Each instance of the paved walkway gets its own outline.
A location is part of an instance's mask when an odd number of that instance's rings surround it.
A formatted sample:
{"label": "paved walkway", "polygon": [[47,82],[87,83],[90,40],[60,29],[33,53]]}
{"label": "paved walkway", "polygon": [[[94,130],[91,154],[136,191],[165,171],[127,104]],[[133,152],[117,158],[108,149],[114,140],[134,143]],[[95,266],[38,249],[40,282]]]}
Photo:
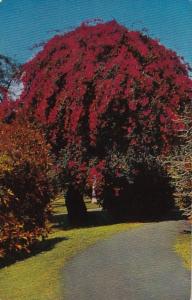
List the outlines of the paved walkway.
{"label": "paved walkway", "polygon": [[115,235],[111,238],[100,242],[73,258],[64,269],[63,278],[63,283],[65,287],[65,300],[190,300],[190,272],[184,269],[181,259],[177,255],[172,249],[176,236],[184,227],[183,221],[162,221],[164,222],[146,224],[141,227]]}

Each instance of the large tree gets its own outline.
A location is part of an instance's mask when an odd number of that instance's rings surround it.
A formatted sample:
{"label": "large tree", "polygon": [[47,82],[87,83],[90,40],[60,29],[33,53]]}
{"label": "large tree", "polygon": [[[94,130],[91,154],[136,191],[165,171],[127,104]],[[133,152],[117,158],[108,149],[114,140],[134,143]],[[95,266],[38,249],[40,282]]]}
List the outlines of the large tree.
{"label": "large tree", "polygon": [[[102,180],[114,153],[119,153],[123,157],[127,157],[127,152],[156,156],[167,153],[178,141],[178,131],[183,129],[184,125],[181,118],[185,107],[192,97],[192,83],[188,75],[188,67],[174,51],[167,49],[157,41],[137,31],[131,31],[114,21],[102,24],[90,25],[85,23],[71,32],[56,36],[46,43],[41,51],[30,61],[24,67],[23,79],[24,89],[20,101],[24,106],[26,112],[42,124],[55,153],[63,165],[64,179],[70,186],[68,196],[75,187],[75,194],[79,193],[80,185],[84,188],[87,182],[92,182],[97,178],[98,189]],[[82,199],[82,194],[77,201],[79,204]],[[116,164],[117,173],[121,168]],[[79,205],[84,212],[83,205]],[[75,201],[73,195],[71,200]],[[135,169],[131,168],[130,173]]]}

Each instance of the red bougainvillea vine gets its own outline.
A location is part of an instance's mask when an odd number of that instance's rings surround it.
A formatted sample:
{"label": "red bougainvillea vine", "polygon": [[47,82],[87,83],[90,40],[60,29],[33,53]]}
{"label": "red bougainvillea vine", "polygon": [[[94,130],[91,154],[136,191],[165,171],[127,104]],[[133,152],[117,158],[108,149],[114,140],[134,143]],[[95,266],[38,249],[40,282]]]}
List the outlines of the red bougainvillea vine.
{"label": "red bougainvillea vine", "polygon": [[47,137],[57,154],[63,149],[68,149],[69,157],[66,165],[70,169],[73,163],[80,165],[85,162],[87,166],[92,159],[97,159],[96,165],[101,161],[105,160],[109,150],[125,152],[130,147],[140,151],[146,151],[156,155],[168,152],[177,141],[177,132],[184,129],[181,117],[185,107],[192,98],[192,82],[188,74],[188,66],[171,50],[167,49],[157,41],[137,31],[131,31],[114,21],[94,25],[84,24],[72,31],[61,35],[57,35],[47,42],[39,53],[31,60],[24,65],[23,79],[24,89],[19,101],[24,104],[25,111],[42,124],[46,131]]}

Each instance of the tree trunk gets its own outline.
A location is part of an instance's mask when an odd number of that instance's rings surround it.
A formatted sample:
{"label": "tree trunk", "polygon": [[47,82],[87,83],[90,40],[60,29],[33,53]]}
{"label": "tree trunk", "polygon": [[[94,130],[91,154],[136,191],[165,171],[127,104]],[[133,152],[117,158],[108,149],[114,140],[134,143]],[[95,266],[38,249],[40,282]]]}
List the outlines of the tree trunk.
{"label": "tree trunk", "polygon": [[95,192],[96,186],[96,178],[95,178],[93,183],[92,186],[92,194],[91,203],[98,203],[96,195],[96,190]]}
{"label": "tree trunk", "polygon": [[82,225],[85,223],[87,214],[86,207],[83,199],[83,195],[77,187],[71,185],[68,188],[65,199],[68,213],[69,222],[73,225]]}

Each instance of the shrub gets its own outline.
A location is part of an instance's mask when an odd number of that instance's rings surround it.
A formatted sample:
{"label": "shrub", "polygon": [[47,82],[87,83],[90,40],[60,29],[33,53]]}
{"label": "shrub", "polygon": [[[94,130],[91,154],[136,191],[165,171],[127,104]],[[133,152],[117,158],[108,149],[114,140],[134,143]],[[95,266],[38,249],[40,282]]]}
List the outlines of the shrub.
{"label": "shrub", "polygon": [[49,146],[45,142],[43,134],[27,122],[17,120],[10,124],[0,123],[0,210],[0,256],[12,255],[20,251],[29,251],[31,245],[41,237],[47,236],[48,228],[47,222],[50,209],[50,200],[53,195],[53,191],[51,183],[52,179],[52,162],[49,154],[50,150]]}
{"label": "shrub", "polygon": [[105,175],[105,184],[100,197],[104,208],[110,211],[110,212],[116,220],[129,217],[130,218],[146,217],[150,218],[159,217],[163,215],[174,207],[173,195],[173,189],[171,185],[169,176],[163,166],[160,159],[149,156],[146,157],[141,154],[127,153],[127,157],[119,157],[117,154],[113,155]]}
{"label": "shrub", "polygon": [[172,152],[164,163],[166,166],[169,175],[171,179],[172,184],[175,189],[174,195],[177,206],[180,208],[184,215],[191,219],[192,219],[192,212],[191,208],[192,198],[192,120],[190,110],[189,110],[184,119],[184,123],[186,124],[185,129],[180,135],[183,140],[183,144],[182,147],[177,148]]}

